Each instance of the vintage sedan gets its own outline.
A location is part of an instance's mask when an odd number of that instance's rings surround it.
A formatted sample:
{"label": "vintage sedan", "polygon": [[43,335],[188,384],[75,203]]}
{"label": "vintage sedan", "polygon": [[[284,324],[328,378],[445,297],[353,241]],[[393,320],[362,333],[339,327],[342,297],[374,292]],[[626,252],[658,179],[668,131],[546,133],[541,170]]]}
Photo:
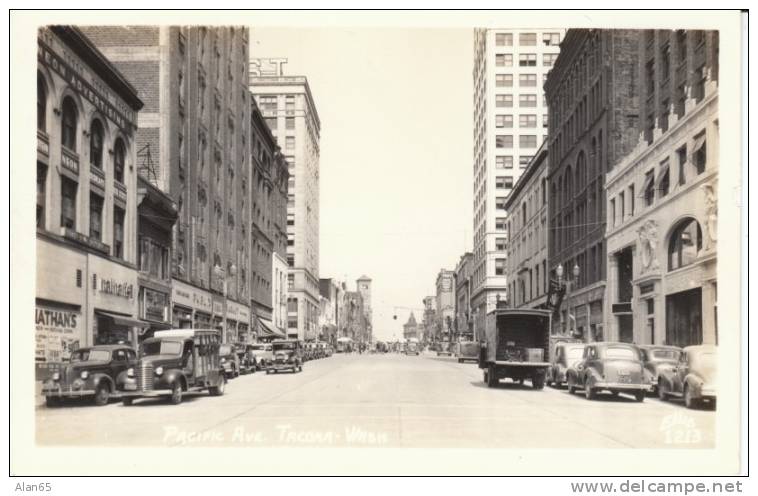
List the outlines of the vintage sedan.
{"label": "vintage sedan", "polygon": [[248,355],[252,355],[254,358],[257,370],[261,370],[266,369],[273,360],[273,346],[269,343],[253,343],[247,345]]}
{"label": "vintage sedan", "polygon": [[126,345],[99,345],[92,347],[79,349],[73,352],[68,362],[60,364],[58,368],[43,385],[42,392],[46,399],[47,406],[58,406],[64,398],[86,398],[93,399],[95,405],[102,406],[107,404],[110,397],[118,394],[119,387],[125,380],[127,370],[136,362],[136,352]]}
{"label": "vintage sedan", "polygon": [[661,371],[674,368],[678,361],[681,354],[681,348],[673,346],[659,345],[639,345],[644,365],[646,378],[652,387],[652,393],[657,394],[658,380]]}
{"label": "vintage sedan", "polygon": [[665,401],[672,397],[683,398],[686,408],[693,408],[704,402],[715,407],[716,401],[716,361],[717,347],[713,345],[697,345],[685,347],[682,351],[675,367],[661,371],[658,378],[658,394],[660,399]]}
{"label": "vintage sedan", "polygon": [[569,370],[576,371],[576,367],[582,361],[585,344],[572,342],[559,342],[555,346],[552,358],[546,374],[546,380],[547,384],[553,387],[561,387],[566,384]]}
{"label": "vintage sedan", "polygon": [[273,352],[273,360],[266,369],[266,374],[275,373],[284,370],[289,370],[293,372],[302,372],[303,366],[303,346],[298,340],[278,340],[272,342]]}
{"label": "vintage sedan", "polygon": [[642,358],[639,350],[635,345],[628,343],[606,342],[598,342],[585,345],[581,362],[577,364],[575,371],[569,368],[567,380],[569,393],[573,394],[579,388],[584,389],[585,397],[589,400],[595,399],[600,392],[608,391],[615,395],[622,393],[632,394],[638,403],[644,401],[645,395],[651,388],[644,375]]}
{"label": "vintage sedan", "polygon": [[240,374],[240,360],[234,345],[230,344],[222,344],[219,349],[220,362],[227,378],[237,378]]}
{"label": "vintage sedan", "polygon": [[173,405],[181,404],[184,394],[206,391],[212,396],[219,396],[224,394],[226,383],[226,376],[220,362],[219,352],[221,337],[218,331],[210,329],[174,329],[155,332],[154,337],[146,339],[141,345],[139,359],[127,372],[127,377],[121,393],[123,406],[130,406],[135,399],[150,397],[168,396]]}

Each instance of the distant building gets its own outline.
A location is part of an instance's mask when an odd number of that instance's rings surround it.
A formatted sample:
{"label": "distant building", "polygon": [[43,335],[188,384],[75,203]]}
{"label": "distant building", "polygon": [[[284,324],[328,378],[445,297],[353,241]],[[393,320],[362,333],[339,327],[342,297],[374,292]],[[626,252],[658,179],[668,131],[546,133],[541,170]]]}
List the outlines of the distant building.
{"label": "distant building", "polygon": [[472,316],[471,298],[473,255],[470,251],[461,256],[455,270],[456,305],[455,312],[455,330],[456,336],[464,340],[474,340],[474,332]]}
{"label": "distant building", "polygon": [[412,311],[407,321],[403,326],[403,336],[405,340],[412,339],[418,339],[419,333],[418,324]]}
{"label": "distant building", "polygon": [[423,299],[424,311],[422,323],[423,335],[423,342],[432,342],[437,334],[436,301],[436,296],[428,296]]}
{"label": "distant building", "polygon": [[717,315],[717,200],[719,159],[718,71],[719,35],[718,31],[681,30],[648,30],[639,32],[635,48],[641,55],[635,68],[642,118],[635,130],[639,138],[634,149],[606,173],[608,280],[604,338],[642,344],[665,344],[681,346],[718,342]]}
{"label": "distant building", "polygon": [[345,291],[345,333],[344,337],[348,337],[357,342],[361,341],[365,338],[366,326],[362,295],[357,291]]}
{"label": "distant building", "polygon": [[364,274],[363,276],[356,280],[357,291],[361,293],[363,300],[364,317],[366,322],[366,342],[372,342],[373,322],[371,300],[371,291],[372,279]]}
{"label": "distant building", "polygon": [[436,306],[435,311],[437,322],[437,329],[436,340],[446,341],[452,339],[455,317],[455,307],[456,303],[455,296],[455,272],[450,270],[442,269],[438,274],[436,282],[436,296],[435,300]]}
{"label": "distant building", "polygon": [[313,97],[306,76],[284,76],[279,63],[273,73],[266,72],[261,68],[272,59],[254,59],[251,63],[249,85],[263,116],[281,148],[289,168],[287,218],[287,260],[290,267],[289,272],[288,335],[302,339],[312,340],[318,337],[319,296],[319,184],[320,122]]}
{"label": "distant building", "polygon": [[339,330],[344,317],[341,313],[344,306],[340,302],[344,297],[344,292],[341,285],[335,279],[327,278],[322,278],[320,281],[320,290],[319,339],[331,343],[336,343],[337,338],[342,337]]}
{"label": "distant building", "polygon": [[548,231],[547,216],[547,193],[548,155],[547,144],[543,143],[508,197],[506,207],[509,213],[508,222],[508,236],[498,241],[507,247],[506,272],[509,288],[508,304],[512,307],[546,308],[548,285],[547,247]]}

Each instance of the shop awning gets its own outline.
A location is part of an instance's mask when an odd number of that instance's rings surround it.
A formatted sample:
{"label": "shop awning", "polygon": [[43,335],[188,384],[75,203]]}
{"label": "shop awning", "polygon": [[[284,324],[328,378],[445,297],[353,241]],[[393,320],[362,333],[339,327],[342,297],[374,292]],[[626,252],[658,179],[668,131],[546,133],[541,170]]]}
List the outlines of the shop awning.
{"label": "shop awning", "polygon": [[259,317],[261,336],[264,337],[271,337],[286,338],[286,335],[278,330],[273,324],[270,320],[261,318]]}
{"label": "shop awning", "polygon": [[137,319],[121,315],[98,310],[94,311],[98,315],[111,319],[115,325],[123,326],[128,327],[135,327],[144,328],[152,326],[150,323]]}

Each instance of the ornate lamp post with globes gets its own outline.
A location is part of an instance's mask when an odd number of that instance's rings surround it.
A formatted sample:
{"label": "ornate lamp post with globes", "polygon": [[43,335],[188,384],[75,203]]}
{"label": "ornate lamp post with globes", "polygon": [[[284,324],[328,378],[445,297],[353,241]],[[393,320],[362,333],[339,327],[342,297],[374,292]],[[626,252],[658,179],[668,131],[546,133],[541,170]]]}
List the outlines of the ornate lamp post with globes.
{"label": "ornate lamp post with globes", "polygon": [[[567,319],[572,321],[571,310],[571,286],[577,282],[580,271],[579,265],[575,264],[572,270],[572,279],[563,280],[564,270],[562,264],[559,264],[556,268],[556,274],[558,278],[559,285],[565,285],[566,289],[567,311]],[[576,320],[574,316],[574,324],[572,334],[576,336]],[[568,325],[570,331],[570,321]]]}

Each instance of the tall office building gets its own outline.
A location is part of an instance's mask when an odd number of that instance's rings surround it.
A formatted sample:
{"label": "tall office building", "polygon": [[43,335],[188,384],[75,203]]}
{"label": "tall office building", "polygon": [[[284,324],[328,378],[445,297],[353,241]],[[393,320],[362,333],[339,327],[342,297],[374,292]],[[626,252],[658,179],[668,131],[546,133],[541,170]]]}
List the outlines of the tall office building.
{"label": "tall office building", "polygon": [[81,29],[137,89],[145,104],[138,118],[136,164],[138,172],[177,201],[178,219],[174,227],[172,257],[172,326],[223,329],[225,340],[234,341],[248,337],[250,318],[249,251],[250,202],[248,196],[250,177],[248,138],[250,122],[250,95],[248,89],[249,29],[241,27],[167,26],[86,26]]}
{"label": "tall office building", "polygon": [[481,329],[487,312],[495,308],[499,296],[503,302],[507,297],[506,265],[507,221],[506,200],[514,185],[547,135],[548,126],[547,107],[542,87],[553,64],[558,57],[559,47],[564,31],[559,29],[508,30],[503,29],[476,29],[474,35],[474,99],[473,224],[474,240],[471,305],[475,311],[476,327]]}
{"label": "tall office building", "polygon": [[[282,59],[256,59],[251,61],[250,88],[266,121],[279,144],[290,168],[287,216],[287,261],[289,266],[288,281],[288,335],[303,340],[316,339],[318,335],[319,299],[319,156],[320,122],[307,79],[303,76],[285,76],[282,71]],[[267,69],[273,67],[273,71]]]}

